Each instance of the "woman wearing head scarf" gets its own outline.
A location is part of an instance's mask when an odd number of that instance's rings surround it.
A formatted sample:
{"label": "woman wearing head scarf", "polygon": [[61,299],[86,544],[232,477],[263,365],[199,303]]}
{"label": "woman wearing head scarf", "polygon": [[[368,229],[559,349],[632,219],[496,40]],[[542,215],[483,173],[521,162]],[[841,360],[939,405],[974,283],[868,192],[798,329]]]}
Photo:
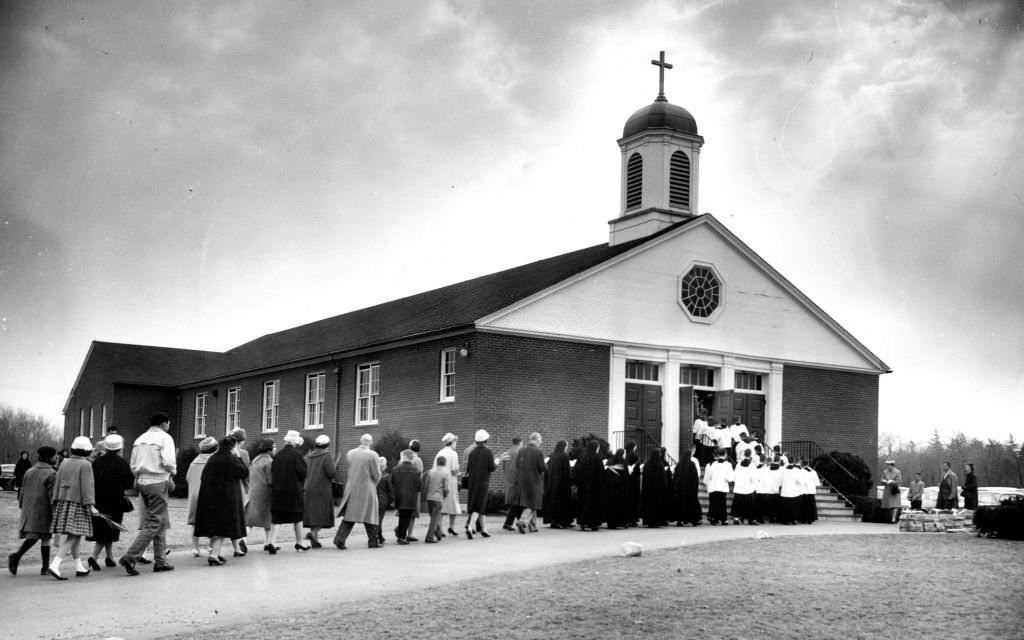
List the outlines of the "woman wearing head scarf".
{"label": "woman wearing head scarf", "polygon": [[92,445],[88,438],[80,436],[74,439],[71,448],[71,457],[64,460],[57,472],[54,484],[52,533],[58,536],[63,534],[59,547],[48,568],[48,574],[58,580],[66,580],[60,570],[63,557],[69,552],[75,563],[75,576],[87,576],[90,572],[79,556],[79,546],[82,536],[92,536],[92,521],[90,516],[99,514],[95,504],[95,498],[93,470],[88,458],[92,451]]}
{"label": "woman wearing head scarf", "polygon": [[573,518],[571,499],[571,488],[570,465],[566,440],[559,440],[548,460],[545,481],[543,508],[544,521],[552,528],[557,529],[572,527]]}
{"label": "woman wearing head scarf", "polygon": [[[187,524],[194,526],[197,506],[201,485],[203,472],[208,459],[217,451],[219,444],[214,437],[208,436],[198,444],[199,453],[191,463],[186,474],[186,480],[188,488],[188,501]],[[193,530],[192,545],[192,557],[200,557],[199,540],[200,536],[196,535]]]}
{"label": "woman wearing head scarf", "polygon": [[284,445],[273,458],[272,467],[272,483],[271,502],[272,520],[274,524],[290,524],[294,531],[296,551],[308,551],[310,547],[302,543],[302,521],[304,506],[304,483],[307,472],[306,462],[297,448],[303,444],[303,437],[295,430],[289,430],[284,439]]}
{"label": "woman wearing head scarf", "polygon": [[667,509],[668,503],[668,482],[661,448],[655,447],[651,451],[642,469],[641,517],[646,527],[658,527],[666,525],[668,521]]}
{"label": "woman wearing head scarf", "polygon": [[[92,464],[94,479],[96,506],[98,511],[117,524],[122,523],[126,505],[131,506],[123,494],[134,485],[134,476],[127,461],[120,455],[123,445],[123,438],[117,434],[110,434],[103,441],[105,453],[94,460]],[[105,551],[105,563],[107,567],[116,567],[112,554],[112,544],[119,540],[120,529],[110,525],[102,518],[92,517],[93,535],[87,539],[95,542],[94,548],[87,562],[90,568],[97,571],[101,569],[97,559],[102,549]]]}
{"label": "woman wearing head scarf", "polygon": [[607,527],[611,529],[626,528],[630,522],[629,496],[630,473],[627,465],[626,453],[624,449],[619,449],[614,453],[609,465],[604,471],[603,493],[606,506],[605,508]]}
{"label": "woman wearing head scarf", "polygon": [[217,451],[208,458],[202,473],[195,519],[194,536],[210,537],[211,546],[207,564],[213,566],[223,565],[226,561],[221,554],[224,538],[235,539],[244,536],[244,515],[241,497],[241,480],[248,478],[249,472],[243,461],[232,452],[237,442],[229,436],[220,441]]}
{"label": "woman wearing head scarf", "polygon": [[246,526],[263,528],[265,535],[264,551],[274,555],[280,548],[274,544],[274,530],[271,511],[272,464],[275,445],[273,439],[263,438],[257,445],[255,457],[252,461],[250,468],[249,489],[249,499],[245,509]]}
{"label": "woman wearing head scarf", "polygon": [[336,466],[329,453],[330,438],[322,433],[315,439],[314,448],[305,455],[307,473],[304,485],[304,504],[303,525],[310,530],[306,536],[313,548],[323,547],[318,538],[321,528],[331,528],[335,526],[333,509],[332,482],[336,474]]}
{"label": "woman wearing head scarf", "polygon": [[459,463],[459,457],[455,448],[459,438],[450,432],[444,435],[442,439],[443,447],[435,457],[435,467],[437,458],[442,457],[446,459],[445,465],[451,478],[449,485],[451,491],[443,498],[441,514],[449,516],[448,535],[457,536],[454,527],[456,516],[462,513],[459,498],[459,478],[461,469]]}

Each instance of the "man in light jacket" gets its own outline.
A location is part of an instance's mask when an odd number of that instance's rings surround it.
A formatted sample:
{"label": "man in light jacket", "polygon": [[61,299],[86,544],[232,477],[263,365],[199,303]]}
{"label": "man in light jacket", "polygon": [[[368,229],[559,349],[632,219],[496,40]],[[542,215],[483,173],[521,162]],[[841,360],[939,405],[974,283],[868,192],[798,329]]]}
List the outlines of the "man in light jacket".
{"label": "man in light jacket", "polygon": [[168,496],[173,487],[173,477],[176,472],[176,453],[174,441],[167,432],[170,422],[170,414],[159,412],[151,416],[149,429],[134,441],[130,464],[144,508],[144,518],[139,532],[119,563],[129,575],[135,576],[139,573],[135,565],[151,542],[154,549],[154,572],[169,571],[174,568],[165,561],[165,532],[170,523],[167,508]]}
{"label": "man in light jacket", "polygon": [[335,546],[340,549],[346,549],[346,540],[356,522],[363,523],[368,537],[368,547],[379,548],[379,522],[377,486],[381,473],[377,454],[370,449],[373,441],[371,434],[364,434],[360,439],[360,445],[347,452],[348,474],[341,505],[344,515],[334,539]]}

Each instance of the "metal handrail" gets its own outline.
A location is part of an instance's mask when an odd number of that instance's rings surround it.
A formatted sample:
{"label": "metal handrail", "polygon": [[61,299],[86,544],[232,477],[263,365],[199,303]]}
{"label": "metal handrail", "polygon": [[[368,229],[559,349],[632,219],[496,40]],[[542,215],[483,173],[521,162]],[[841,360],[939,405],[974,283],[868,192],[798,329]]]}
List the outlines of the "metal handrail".
{"label": "metal handrail", "polygon": [[[852,480],[857,480],[857,477],[829,452],[825,451],[816,441],[804,440],[784,441],[780,445],[784,451],[794,452],[794,456],[798,452],[801,454],[796,457],[804,457],[810,462],[822,456],[826,456]],[[854,507],[854,502],[840,491],[824,477],[819,475],[820,482],[837,495],[849,506]]]}

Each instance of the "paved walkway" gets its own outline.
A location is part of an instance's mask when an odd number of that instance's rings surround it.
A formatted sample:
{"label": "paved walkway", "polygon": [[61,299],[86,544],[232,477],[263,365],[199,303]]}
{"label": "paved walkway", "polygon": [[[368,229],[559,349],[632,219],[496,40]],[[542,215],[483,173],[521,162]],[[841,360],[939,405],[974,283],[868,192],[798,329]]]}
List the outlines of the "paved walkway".
{"label": "paved walkway", "polygon": [[[0,617],[6,638],[148,638],[240,621],[250,622],[258,615],[280,615],[337,602],[420,589],[439,584],[620,554],[623,542],[639,542],[646,549],[683,548],[709,542],[753,537],[761,531],[773,536],[897,533],[894,526],[856,523],[819,522],[809,526],[712,526],[586,532],[542,528],[539,533],[523,535],[501,530],[492,517],[491,539],[447,538],[436,546],[416,543],[401,547],[390,542],[380,549],[368,550],[361,526],[357,526],[348,542],[349,549],[341,552],[329,544],[333,531],[323,533],[324,549],[299,553],[286,543],[276,556],[267,555],[255,539],[246,558],[230,558],[227,566],[209,567],[205,560],[177,550],[169,557],[177,570],[155,575],[141,564],[142,576],[130,577],[119,567],[77,579],[67,561],[64,571],[73,577],[64,583],[38,575],[37,563],[26,564],[17,578],[5,573],[0,579]],[[385,522],[385,533],[390,541],[395,519],[389,515]],[[416,534],[422,539],[423,519]]]}

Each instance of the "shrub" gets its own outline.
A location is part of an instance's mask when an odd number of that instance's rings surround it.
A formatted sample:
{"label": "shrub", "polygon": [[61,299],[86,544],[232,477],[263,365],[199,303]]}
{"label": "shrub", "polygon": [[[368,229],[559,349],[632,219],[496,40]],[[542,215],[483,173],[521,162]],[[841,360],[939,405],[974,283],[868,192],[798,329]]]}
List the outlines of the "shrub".
{"label": "shrub", "polygon": [[387,468],[391,470],[398,462],[401,451],[407,448],[410,440],[397,431],[388,431],[375,441],[373,449],[380,456],[387,458]]}
{"label": "shrub", "polygon": [[1024,499],[1014,498],[1002,501],[999,506],[981,506],[974,513],[973,523],[979,534],[989,537],[1024,540]]}
{"label": "shrub", "polygon": [[871,496],[873,485],[871,475],[871,470],[862,458],[853,454],[834,451],[829,454],[819,456],[812,461],[812,465],[819,475],[838,491],[849,498],[856,496]]}

